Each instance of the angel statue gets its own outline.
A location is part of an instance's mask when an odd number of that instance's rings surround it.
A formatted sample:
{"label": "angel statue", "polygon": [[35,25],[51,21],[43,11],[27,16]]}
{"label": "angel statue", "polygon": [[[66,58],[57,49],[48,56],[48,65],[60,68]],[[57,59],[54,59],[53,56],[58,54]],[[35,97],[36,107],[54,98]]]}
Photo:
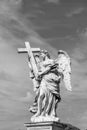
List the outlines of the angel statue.
{"label": "angel statue", "polygon": [[[31,71],[31,75],[33,75],[29,77],[31,77],[34,84],[34,88],[36,95],[35,100],[33,104],[33,106],[31,106],[30,111],[34,113],[34,114],[31,118],[31,122],[39,122],[54,121],[59,122],[60,120],[58,116],[57,115],[57,108],[58,104],[61,100],[60,91],[60,83],[63,81],[67,90],[72,91],[71,83],[70,79],[71,73],[71,65],[70,58],[66,52],[62,50],[59,50],[58,53],[58,57],[55,59],[51,59],[50,55],[49,54],[46,50],[41,50],[36,53],[33,52],[33,57],[31,57],[28,59],[29,67]],[[34,66],[31,62],[33,62],[35,65]],[[36,64],[36,68],[37,68],[35,71],[35,66]],[[29,53],[27,54],[31,55],[31,53]],[[32,59],[34,60],[31,60]]]}
{"label": "angel statue", "polygon": [[38,79],[41,79],[39,89],[39,93],[37,101],[37,108],[38,108],[36,113],[35,114],[31,119],[32,122],[49,121],[59,121],[59,118],[57,116],[57,111],[56,113],[58,103],[59,103],[61,99],[60,94],[60,82],[63,81],[64,81],[66,89],[70,91],[72,90],[70,80],[71,70],[70,63],[70,59],[68,55],[65,51],[59,50],[58,52],[58,56],[56,60],[51,59],[49,53],[46,51],[42,51],[40,56],[44,57],[43,58],[43,60],[39,63],[40,69],[38,73]]}

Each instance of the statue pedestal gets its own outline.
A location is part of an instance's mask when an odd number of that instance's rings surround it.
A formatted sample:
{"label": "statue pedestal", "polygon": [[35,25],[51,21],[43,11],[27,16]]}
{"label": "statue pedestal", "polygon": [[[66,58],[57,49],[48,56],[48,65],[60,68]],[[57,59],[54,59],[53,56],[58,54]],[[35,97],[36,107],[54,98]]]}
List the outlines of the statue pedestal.
{"label": "statue pedestal", "polygon": [[54,122],[39,122],[41,123],[37,122],[39,123],[26,123],[25,125],[27,128],[27,130],[64,130],[63,125],[62,123]]}

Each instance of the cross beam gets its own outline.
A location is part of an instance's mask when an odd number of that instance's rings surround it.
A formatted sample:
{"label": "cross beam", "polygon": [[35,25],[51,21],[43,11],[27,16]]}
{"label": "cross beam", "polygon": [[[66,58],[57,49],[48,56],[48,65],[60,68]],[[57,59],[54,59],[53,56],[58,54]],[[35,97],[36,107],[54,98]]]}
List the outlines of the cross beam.
{"label": "cross beam", "polygon": [[25,42],[25,44],[26,48],[20,48],[18,49],[18,53],[28,53],[29,59],[28,59],[31,67],[32,67],[33,72],[35,77],[37,77],[38,73],[38,69],[34,58],[33,53],[40,52],[40,48],[31,48],[29,42]]}
{"label": "cross beam", "polygon": [[[28,53],[28,52],[27,48],[18,48],[18,53]],[[37,53],[41,51],[40,48],[31,48],[31,50],[33,53]],[[27,43],[29,42],[25,42],[25,44]]]}

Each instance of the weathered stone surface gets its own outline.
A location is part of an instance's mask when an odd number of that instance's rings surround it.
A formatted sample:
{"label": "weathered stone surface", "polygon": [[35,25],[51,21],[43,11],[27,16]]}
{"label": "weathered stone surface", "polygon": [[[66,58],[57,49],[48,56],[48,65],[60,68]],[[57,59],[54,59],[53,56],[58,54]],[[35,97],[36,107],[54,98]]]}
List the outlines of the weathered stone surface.
{"label": "weathered stone surface", "polygon": [[28,130],[80,130],[80,129],[76,127],[69,124],[67,124],[56,122],[39,122],[41,123],[37,122],[39,123],[25,123],[25,125],[27,129]]}
{"label": "weathered stone surface", "polygon": [[56,59],[52,59],[50,56],[50,55],[47,50],[42,50],[39,48],[31,48],[30,44],[29,42],[25,42],[25,44],[26,48],[19,48],[18,51],[20,53],[28,53],[28,64],[30,71],[30,78],[32,79],[34,91],[35,93],[35,99],[33,104],[30,108],[29,110],[34,114],[31,118],[31,122],[35,123],[38,122],[48,122],[46,121],[53,122],[60,122],[59,116],[58,118],[57,115],[57,108],[58,104],[61,100],[60,93],[60,85],[61,81],[63,81],[67,90],[70,91],[72,91],[70,76],[71,78],[71,65],[70,58],[66,52],[62,50],[58,50],[58,55]]}

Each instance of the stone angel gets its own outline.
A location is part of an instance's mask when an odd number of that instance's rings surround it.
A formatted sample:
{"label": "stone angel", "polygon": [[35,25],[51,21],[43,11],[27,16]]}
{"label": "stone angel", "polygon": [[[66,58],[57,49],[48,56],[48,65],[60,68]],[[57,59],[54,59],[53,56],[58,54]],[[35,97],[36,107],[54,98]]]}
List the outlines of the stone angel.
{"label": "stone angel", "polygon": [[58,104],[61,100],[60,91],[60,83],[63,81],[67,90],[72,91],[71,83],[70,79],[71,75],[71,63],[70,58],[67,53],[68,52],[62,51],[64,50],[59,50],[58,53],[58,57],[55,59],[51,59],[50,55],[49,54],[46,50],[42,50],[39,48],[31,48],[30,44],[29,42],[25,42],[25,44],[26,48],[18,48],[18,53],[27,53],[28,55],[28,63],[30,71],[30,78],[31,78],[33,83],[34,89],[36,95],[35,100],[33,104],[33,106],[31,106],[30,111],[34,113],[35,114],[31,117],[31,121],[34,122],[52,121],[59,121],[59,119],[57,115],[57,108]]}
{"label": "stone angel", "polygon": [[59,121],[59,118],[57,116],[57,111],[56,113],[58,103],[61,101],[60,92],[60,84],[63,80],[65,85],[65,86],[67,90],[72,91],[71,83],[70,79],[71,73],[71,65],[70,58],[66,52],[62,50],[59,50],[58,52],[58,56],[56,60],[51,59],[49,53],[46,51],[41,51],[40,57],[41,56],[43,60],[40,62],[39,66],[40,70],[38,72],[38,78],[36,80],[40,79],[38,91],[39,94],[37,100],[37,110],[33,117],[32,115],[31,121],[34,122],[51,121]]}

